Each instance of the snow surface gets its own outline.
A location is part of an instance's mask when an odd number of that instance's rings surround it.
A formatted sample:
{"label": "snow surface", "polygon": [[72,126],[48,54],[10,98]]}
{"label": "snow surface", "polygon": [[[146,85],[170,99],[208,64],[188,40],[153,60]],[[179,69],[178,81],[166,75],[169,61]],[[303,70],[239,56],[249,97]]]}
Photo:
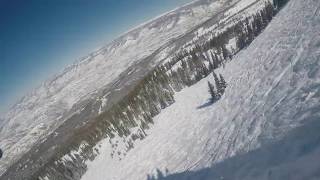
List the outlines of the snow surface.
{"label": "snow surface", "polygon": [[[148,135],[145,139],[137,142],[121,161],[110,156],[110,144],[105,140],[99,144],[100,155],[93,161],[87,163],[89,169],[81,180],[102,180],[107,179],[118,180],[125,179],[136,180],[147,179],[148,175],[156,174],[160,171],[167,176],[158,179],[178,180],[185,179],[292,179],[319,179],[320,159],[319,127],[320,109],[320,2],[316,0],[291,0],[287,6],[280,12],[261,35],[257,37],[251,45],[241,52],[223,69],[218,70],[225,78],[228,84],[225,94],[219,101],[213,104],[208,104],[209,94],[207,88],[207,81],[213,81],[213,77],[209,76],[192,86],[183,90],[175,95],[175,103],[161,112],[154,120],[155,124],[147,131]],[[220,169],[213,171],[220,164]]]}

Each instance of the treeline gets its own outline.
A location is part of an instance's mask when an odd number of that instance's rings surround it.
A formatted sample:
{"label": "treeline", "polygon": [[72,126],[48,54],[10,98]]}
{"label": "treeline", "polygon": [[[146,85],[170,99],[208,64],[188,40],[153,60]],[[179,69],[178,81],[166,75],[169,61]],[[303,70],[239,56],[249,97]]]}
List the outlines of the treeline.
{"label": "treeline", "polygon": [[[174,93],[187,86],[190,86],[207,76],[219,67],[224,66],[227,61],[231,60],[233,55],[250,44],[253,40],[267,25],[272,18],[275,12],[271,3],[266,3],[264,8],[255,15],[239,22],[228,28],[223,32],[216,35],[207,41],[201,44],[197,44],[189,50],[181,50],[174,55],[170,60],[158,66],[153,70],[138,83],[135,88],[120,101],[91,121],[79,130],[75,131],[71,139],[62,147],[56,152],[56,156],[49,161],[34,177],[40,179],[46,177],[54,179],[71,179],[69,180],[79,179],[86,170],[85,160],[94,159],[99,152],[95,147],[100,140],[107,138],[113,139],[117,135],[124,139],[126,147],[125,151],[129,151],[133,147],[135,139],[143,139],[146,135],[145,131],[153,122],[153,117],[160,113],[162,108],[163,109],[174,103]],[[220,98],[224,91],[226,84],[222,76],[219,77],[213,72],[217,89],[213,89],[214,98]],[[227,46],[231,38],[236,38],[236,43],[234,51]],[[114,150],[113,154],[120,153],[116,151],[117,145],[113,144]],[[69,154],[69,160],[60,158]],[[81,154],[69,153],[77,151]]]}
{"label": "treeline", "polygon": [[[267,2],[264,8],[255,15],[238,22],[233,26],[228,28],[223,32],[215,36],[202,44],[197,44],[190,50],[186,50],[184,49],[179,52],[169,61],[163,64],[169,75],[169,79],[174,82],[177,82],[173,85],[177,91],[178,91],[185,86],[189,86],[197,82],[204,77],[210,74],[213,70],[225,65],[228,60],[231,60],[233,55],[250,44],[254,39],[267,25],[271,21],[275,12],[271,3]],[[230,39],[236,38],[236,45],[233,49],[227,48]]]}

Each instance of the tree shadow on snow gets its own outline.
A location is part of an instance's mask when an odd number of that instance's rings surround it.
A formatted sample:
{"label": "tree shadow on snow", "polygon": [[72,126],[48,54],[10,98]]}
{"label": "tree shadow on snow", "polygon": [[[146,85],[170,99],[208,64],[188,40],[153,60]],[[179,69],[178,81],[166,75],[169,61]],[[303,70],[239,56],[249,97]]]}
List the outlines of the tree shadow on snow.
{"label": "tree shadow on snow", "polygon": [[213,103],[214,105],[214,102],[210,100],[211,101],[208,101],[205,103],[197,107],[197,109],[202,109],[212,105]]}
{"label": "tree shadow on snow", "polygon": [[206,100],[208,101],[203,104],[197,107],[197,109],[202,109],[210,106],[217,102],[220,98],[217,98],[213,100],[212,99]]}
{"label": "tree shadow on snow", "polygon": [[164,176],[169,173],[163,173],[157,169],[157,175],[148,175],[147,180],[223,180],[283,180],[320,179],[320,132],[320,121],[319,117],[314,117],[313,120],[305,120],[308,123],[291,131],[282,140],[263,145],[258,149],[241,155],[237,155],[213,166],[209,168],[205,168],[197,171],[188,171]]}

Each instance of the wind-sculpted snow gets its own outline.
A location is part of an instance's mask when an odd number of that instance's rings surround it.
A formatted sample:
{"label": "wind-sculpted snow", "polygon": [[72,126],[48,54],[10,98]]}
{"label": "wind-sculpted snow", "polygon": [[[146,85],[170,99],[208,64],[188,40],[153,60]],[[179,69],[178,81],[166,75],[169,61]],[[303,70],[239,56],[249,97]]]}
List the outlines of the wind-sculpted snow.
{"label": "wind-sculpted snow", "polygon": [[[210,96],[208,92],[207,81],[213,81],[213,77],[209,76],[190,87],[184,89],[175,95],[175,103],[165,109],[153,119],[155,124],[147,132],[148,136],[143,140],[136,142],[133,149],[120,161],[110,157],[110,143],[102,141],[98,146],[100,154],[94,161],[88,163],[88,170],[82,179],[86,180],[93,179],[129,179],[133,180],[150,179],[178,180],[189,179],[201,180],[214,179],[318,179],[320,166],[318,129],[320,116],[320,30],[320,2],[316,0],[291,0],[285,8],[279,13],[262,34],[257,37],[250,46],[235,56],[231,62],[227,63],[225,68],[217,70],[225,77],[228,84],[226,91],[220,100],[211,105],[207,101]],[[154,173],[160,177],[152,177]]]}
{"label": "wind-sculpted snow", "polygon": [[[34,144],[45,140],[45,138],[66,120],[75,114],[80,113],[83,108],[82,102],[95,98],[100,91],[119,76],[124,70],[136,63],[149,56],[166,44],[182,36],[217,13],[231,6],[239,0],[211,1],[203,1],[194,2],[142,25],[125,34],[108,45],[91,54],[65,69],[62,73],[45,82],[39,87],[27,95],[11,108],[7,114],[1,119],[0,146],[5,152],[4,156],[0,164],[0,174],[10,165],[30,149]],[[154,57],[153,61],[157,62],[166,57],[171,53],[170,49],[164,49]]]}

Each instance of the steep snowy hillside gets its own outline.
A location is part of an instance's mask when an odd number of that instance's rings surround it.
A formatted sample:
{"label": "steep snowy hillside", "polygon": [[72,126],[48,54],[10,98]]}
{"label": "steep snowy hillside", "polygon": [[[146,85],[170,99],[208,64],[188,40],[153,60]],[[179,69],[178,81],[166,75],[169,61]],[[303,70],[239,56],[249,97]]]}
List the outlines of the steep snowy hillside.
{"label": "steep snowy hillside", "polygon": [[[78,63],[66,69],[64,73],[47,82],[31,96],[27,97],[8,114],[6,121],[2,126],[1,146],[5,147],[5,157],[0,163],[3,170],[10,166],[0,178],[9,179],[60,179],[79,180],[88,169],[89,163],[104,151],[99,148],[100,142],[107,142],[110,149],[109,155],[115,160],[124,160],[128,152],[135,149],[136,143],[145,138],[148,130],[156,120],[158,115],[162,110],[175,103],[174,94],[184,88],[192,85],[209,75],[211,71],[232,60],[232,56],[248,45],[267,25],[271,20],[275,12],[274,6],[270,0],[244,0],[206,1],[197,1],[143,25],[135,30],[131,31],[111,44],[92,54]],[[161,25],[171,22],[172,18],[178,16],[177,23],[171,28],[164,30]],[[131,39],[129,45],[123,39],[133,34],[137,35],[136,39]],[[23,104],[32,100],[37,103],[28,104]],[[160,37],[171,40],[162,41]]]}
{"label": "steep snowy hillside", "polygon": [[[175,40],[190,31],[195,27],[217,14],[234,5],[238,0],[210,1],[203,0],[194,2],[182,7],[142,25],[125,34],[110,44],[89,55],[73,65],[67,68],[60,74],[42,84],[42,85],[26,96],[9,111],[2,119],[0,123],[0,146],[6,153],[3,160],[0,163],[0,175],[11,164],[14,162],[30,149],[34,144],[44,141],[46,137],[65,121],[82,112],[89,102],[100,101],[95,98],[109,86],[126,70],[131,66],[137,64],[147,58],[151,58],[153,62],[157,62],[169,55],[171,48],[167,48],[166,44]],[[98,110],[94,109],[92,111],[96,112]]]}
{"label": "steep snowy hillside", "polygon": [[[148,136],[134,145],[135,147],[124,156],[121,161],[110,156],[112,149],[108,141],[101,141],[97,147],[100,153],[94,161],[88,163],[88,170],[82,178],[84,180],[97,179],[129,179],[133,180],[150,179],[166,179],[171,180],[194,179],[198,180],[215,179],[319,179],[320,157],[320,139],[319,134],[320,104],[320,2],[316,0],[291,0],[287,6],[277,15],[264,32],[255,39],[252,44],[233,58],[232,62],[227,63],[224,69],[220,68],[217,72],[222,73],[228,84],[226,91],[220,100],[213,104],[207,103],[209,97],[207,81],[214,82],[213,77],[209,76],[190,87],[184,89],[175,95],[176,102],[164,110],[154,118],[154,124],[151,129],[147,131]],[[152,177],[155,173],[158,178]]]}

